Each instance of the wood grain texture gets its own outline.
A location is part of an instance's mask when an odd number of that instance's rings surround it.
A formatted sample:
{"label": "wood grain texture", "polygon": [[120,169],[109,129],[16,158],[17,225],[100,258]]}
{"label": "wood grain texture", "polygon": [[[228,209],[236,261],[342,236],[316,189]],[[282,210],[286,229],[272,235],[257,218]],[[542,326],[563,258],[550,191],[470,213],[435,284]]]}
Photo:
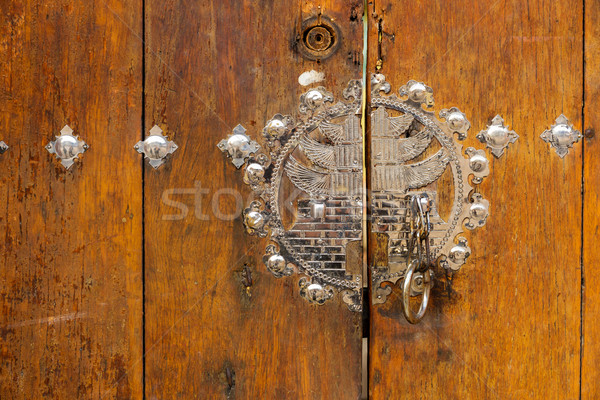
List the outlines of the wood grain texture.
{"label": "wood grain texture", "polygon": [[[326,73],[321,83],[338,96],[349,80],[361,77],[360,57],[362,46],[361,2],[312,1],[308,2],[146,0],[146,129],[158,124],[180,147],[169,162],[158,170],[146,167],[145,179],[146,251],[146,394],[148,399],[178,398],[301,399],[356,399],[360,397],[361,317],[336,300],[321,307],[310,305],[298,295],[298,277],[275,279],[261,263],[266,241],[245,234],[239,212],[246,206],[251,190],[242,182],[242,170],[237,170],[215,146],[240,122],[254,139],[262,140],[261,128],[276,113],[296,115],[300,94],[307,90],[298,84],[299,74],[312,69]],[[343,33],[342,47],[332,57],[320,63],[303,60],[293,47],[302,19],[317,15],[319,4],[323,14],[334,19]],[[244,263],[251,269],[252,284],[247,292],[243,281]]]}
{"label": "wood grain texture", "polygon": [[425,319],[419,325],[411,326],[404,321],[398,287],[384,305],[371,307],[370,390],[373,399],[415,398],[428,399],[467,399],[578,398],[580,352],[581,144],[575,146],[563,160],[538,137],[562,112],[580,129],[582,89],[582,4],[578,2],[540,0],[476,2],[468,0],[400,2],[388,0],[376,0],[369,7],[370,22],[368,70],[374,72],[378,57],[378,23],[382,25],[382,71],[396,90],[410,79],[424,81],[435,90],[436,111],[456,105],[469,116],[472,126],[466,144],[481,148],[474,137],[498,113],[521,137],[499,160],[489,153],[491,173],[480,189],[491,205],[487,226],[468,235],[473,254],[449,287],[438,286]]}
{"label": "wood grain texture", "polygon": [[[106,1],[92,5],[85,2],[58,0],[44,2],[0,1],[0,136],[11,148],[0,156],[0,262],[0,399],[37,399],[142,398],[142,327],[141,166],[139,156],[131,148],[140,135],[141,115],[141,43],[132,36],[129,28],[140,31],[142,10],[139,2]],[[91,147],[68,172],[44,147],[68,123]]]}
{"label": "wood grain texture", "polygon": [[592,1],[585,1],[585,86],[584,131],[589,129],[595,132],[594,136],[584,139],[584,181],[583,246],[583,313],[582,364],[581,399],[595,399],[600,397],[600,383],[598,369],[600,362],[600,327],[598,323],[600,319],[600,278],[597,271],[600,264],[600,252],[598,248],[598,240],[600,228],[600,165],[598,158],[600,143],[597,136],[600,131],[600,118],[598,111],[600,104],[598,97],[600,93],[600,28],[597,22],[600,15],[600,3]]}

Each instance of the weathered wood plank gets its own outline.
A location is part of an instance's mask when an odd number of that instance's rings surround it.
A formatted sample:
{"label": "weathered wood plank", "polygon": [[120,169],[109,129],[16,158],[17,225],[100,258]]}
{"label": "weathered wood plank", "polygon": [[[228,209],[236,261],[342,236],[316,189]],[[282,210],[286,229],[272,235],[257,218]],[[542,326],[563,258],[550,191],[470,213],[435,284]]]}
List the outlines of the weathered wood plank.
{"label": "weathered wood plank", "polygon": [[[341,302],[317,307],[306,303],[298,294],[298,277],[277,279],[267,272],[262,262],[266,241],[245,234],[239,213],[250,193],[239,172],[215,146],[240,122],[253,138],[261,140],[261,128],[275,113],[296,114],[300,94],[307,90],[298,84],[299,74],[312,69],[325,72],[325,80],[320,83],[339,96],[349,80],[361,77],[360,57],[362,45],[362,2],[307,1],[303,2],[147,0],[146,129],[157,123],[180,147],[168,163],[156,171],[146,166],[145,182],[146,248],[146,392],[147,398],[255,398],[350,399],[360,397],[361,315],[352,313]],[[337,53],[320,64],[305,60],[293,49],[302,19],[317,15],[319,4],[323,14],[333,18],[342,30],[343,42]],[[252,284],[247,292],[242,275],[246,263],[251,271]],[[187,214],[171,204],[164,200],[181,202],[187,208]],[[232,221],[218,215],[235,215]]]}
{"label": "weathered wood plank", "polygon": [[500,159],[491,158],[491,174],[480,190],[491,203],[490,216],[485,227],[468,236],[473,253],[467,264],[454,278],[450,298],[440,282],[427,316],[419,325],[411,326],[403,319],[398,287],[383,306],[372,306],[370,389],[373,399],[396,398],[577,398],[579,391],[580,334],[581,178],[581,144],[577,146],[562,160],[538,136],[563,112],[580,128],[582,88],[582,4],[578,2],[534,1],[477,2],[468,0],[448,2],[401,2],[376,0],[370,8],[369,70],[374,71],[378,58],[378,22],[382,28],[382,71],[396,89],[410,79],[422,80],[435,89],[436,110],[456,105],[469,116],[472,126],[466,145],[480,146],[474,136],[498,113],[521,137]]}
{"label": "weathered wood plank", "polygon": [[600,3],[592,1],[585,1],[585,89],[584,127],[588,132],[583,131],[588,138],[584,139],[584,181],[583,244],[583,317],[582,342],[581,399],[594,399],[600,397],[600,383],[598,377],[598,366],[600,362],[600,327],[598,323],[600,316],[600,278],[597,272],[597,268],[600,263],[600,253],[598,249],[598,238],[600,226],[600,216],[598,212],[600,204],[600,165],[598,161],[598,153],[600,146],[597,135],[600,128],[600,120],[598,114],[600,87],[600,28],[597,21],[600,16]]}
{"label": "weathered wood plank", "polygon": [[[57,0],[44,2],[0,1],[0,136],[11,148],[0,156],[0,268],[0,398],[20,399],[61,398],[142,398],[142,330],[141,163],[132,146],[139,139],[141,120],[141,43],[132,33],[141,31],[142,13],[140,2],[105,1],[96,3]],[[68,123],[91,147],[68,172],[43,148]]]}

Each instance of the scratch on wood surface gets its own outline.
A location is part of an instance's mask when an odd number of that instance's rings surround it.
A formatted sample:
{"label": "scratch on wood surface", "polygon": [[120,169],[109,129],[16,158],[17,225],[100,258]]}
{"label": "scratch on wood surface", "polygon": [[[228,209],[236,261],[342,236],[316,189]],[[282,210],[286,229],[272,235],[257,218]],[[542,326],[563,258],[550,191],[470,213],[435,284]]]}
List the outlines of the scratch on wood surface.
{"label": "scratch on wood surface", "polygon": [[72,253],[79,253],[87,247],[98,244],[111,241],[115,238],[116,238],[122,235],[119,234],[114,234],[109,236],[88,242],[72,250]]}
{"label": "scratch on wood surface", "polygon": [[51,325],[57,323],[78,319],[85,318],[87,317],[87,313],[70,313],[61,315],[48,317],[44,318],[27,320],[7,325],[3,328],[10,329],[27,326],[36,325],[40,325],[44,324]]}
{"label": "scratch on wood surface", "polygon": [[579,39],[573,36],[558,36],[554,35],[556,36],[512,36],[512,40],[515,40],[529,43],[538,42],[545,42],[555,40],[574,40]]}

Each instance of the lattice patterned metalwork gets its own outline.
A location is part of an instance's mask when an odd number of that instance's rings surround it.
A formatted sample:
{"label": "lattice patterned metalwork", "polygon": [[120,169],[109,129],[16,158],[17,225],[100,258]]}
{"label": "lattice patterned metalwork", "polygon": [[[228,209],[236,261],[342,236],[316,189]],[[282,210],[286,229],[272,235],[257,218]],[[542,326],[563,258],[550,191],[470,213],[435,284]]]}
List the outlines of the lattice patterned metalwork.
{"label": "lattice patterned metalwork", "polygon": [[[392,290],[391,285],[404,278],[410,261],[415,257],[409,241],[415,231],[411,223],[414,216],[410,204],[413,198],[424,195],[430,200],[428,243],[432,258],[441,266],[451,271],[458,270],[470,253],[466,239],[458,236],[464,228],[471,229],[484,225],[488,214],[488,203],[475,188],[489,172],[488,163],[484,151],[469,147],[464,152],[459,140],[465,140],[470,124],[464,114],[456,108],[442,110],[439,114],[442,120],[438,120],[432,112],[424,110],[433,108],[433,90],[421,82],[411,81],[400,88],[399,95],[388,95],[392,88],[383,75],[377,74],[372,77],[371,124],[372,147],[371,156],[371,183],[370,204],[372,212],[371,230],[376,233],[385,234],[388,238],[388,256],[387,265],[372,266],[373,303],[383,303]],[[449,219],[444,221],[438,212],[438,196],[436,182],[448,168],[452,173],[454,195]]]}
{"label": "lattice patterned metalwork", "polygon": [[[265,145],[260,145],[247,136],[243,127],[237,126],[233,133],[217,145],[229,157],[237,168],[244,166],[244,181],[254,190],[255,198],[244,212],[244,224],[248,233],[271,239],[264,257],[265,266],[276,278],[298,273],[304,275],[299,281],[300,295],[311,303],[320,305],[333,298],[336,292],[341,292],[343,300],[353,312],[362,310],[362,278],[360,273],[349,273],[346,269],[347,246],[352,242],[360,242],[362,238],[363,183],[362,172],[362,129],[360,124],[361,86],[360,81],[351,81],[343,94],[344,100],[334,103],[334,96],[323,87],[312,88],[300,97],[299,115],[295,118],[278,114],[268,121],[262,132]],[[294,210],[285,209],[290,202],[280,200],[285,186],[291,186],[300,194],[293,202]],[[295,216],[292,225],[284,223],[283,214],[291,211]]]}

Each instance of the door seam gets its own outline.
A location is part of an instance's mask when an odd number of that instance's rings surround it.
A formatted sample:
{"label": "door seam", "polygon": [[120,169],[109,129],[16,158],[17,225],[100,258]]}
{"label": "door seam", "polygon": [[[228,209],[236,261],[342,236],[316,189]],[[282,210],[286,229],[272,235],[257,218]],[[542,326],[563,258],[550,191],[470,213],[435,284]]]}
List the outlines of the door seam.
{"label": "door seam", "polygon": [[362,390],[361,399],[368,399],[370,396],[369,390],[370,378],[370,332],[371,328],[370,315],[370,277],[368,263],[368,213],[369,209],[368,204],[368,198],[367,141],[367,121],[368,81],[367,72],[368,50],[368,0],[363,0],[363,48],[362,55],[363,59],[362,68],[362,94],[361,105],[362,149],[362,203],[363,205],[362,210],[363,214],[362,223],[362,265],[363,284],[362,297],[363,301],[362,320],[362,336],[361,345],[363,348],[361,360]]}
{"label": "door seam", "polygon": [[[145,157],[141,157],[141,161],[142,209],[142,219],[141,256],[142,260],[141,264],[142,298],[142,399],[146,400],[146,243],[145,239],[146,235],[146,215],[145,211],[146,207],[145,197]],[[146,114],[146,20],[146,0],[141,0],[142,10],[142,68],[141,117],[141,128],[140,137],[142,142],[145,138]]]}
{"label": "door seam", "polygon": [[[579,399],[582,399],[583,368],[584,346],[584,316],[585,294],[585,275],[584,262],[585,240],[584,224],[585,214],[585,167],[586,145],[585,138],[582,141],[581,170],[581,212],[580,223],[581,229],[580,244],[581,248],[580,253],[580,349],[579,372]],[[582,94],[581,123],[582,131],[585,131],[585,114],[586,68],[586,55],[585,51],[586,27],[586,23],[585,10],[586,0],[582,0]]]}

